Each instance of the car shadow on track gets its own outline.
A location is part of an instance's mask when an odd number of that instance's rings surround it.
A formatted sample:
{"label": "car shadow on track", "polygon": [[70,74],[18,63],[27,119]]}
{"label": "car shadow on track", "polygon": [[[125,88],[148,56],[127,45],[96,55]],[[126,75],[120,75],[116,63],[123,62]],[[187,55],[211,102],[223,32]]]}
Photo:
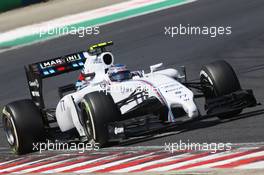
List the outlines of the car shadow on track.
{"label": "car shadow on track", "polygon": [[264,109],[260,109],[258,110],[252,111],[240,114],[229,119],[221,120],[216,117],[213,118],[213,120],[209,120],[205,119],[206,120],[195,121],[191,123],[186,124],[179,126],[171,127],[168,129],[162,132],[154,133],[156,134],[149,135],[139,138],[134,138],[132,139],[119,144],[114,146],[127,146],[144,142],[174,135],[194,130],[203,128],[207,128],[215,126],[220,124],[232,122],[234,121],[243,119],[257,116],[263,114],[264,114]]}

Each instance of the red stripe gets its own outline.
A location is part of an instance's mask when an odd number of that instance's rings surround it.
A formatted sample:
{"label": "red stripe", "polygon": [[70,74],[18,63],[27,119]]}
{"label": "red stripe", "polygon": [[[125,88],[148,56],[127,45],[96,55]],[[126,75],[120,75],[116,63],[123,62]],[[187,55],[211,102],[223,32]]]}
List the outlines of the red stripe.
{"label": "red stripe", "polygon": [[204,152],[206,153],[202,153],[195,155],[189,157],[181,158],[174,160],[162,163],[152,165],[144,167],[143,168],[131,171],[132,172],[136,172],[145,171],[151,169],[162,167],[178,163],[190,160],[196,159],[202,157],[208,156],[211,153],[207,152]]}
{"label": "red stripe", "polygon": [[31,173],[41,173],[41,172],[55,169],[68,166],[79,163],[93,159],[99,158],[99,156],[94,156],[90,157],[87,157],[75,160],[76,161],[69,161],[57,164],[58,165],[54,165],[47,167],[43,168],[30,172]]}
{"label": "red stripe", "polygon": [[80,77],[77,79],[81,81],[85,80],[85,78],[82,73],[78,76]]}
{"label": "red stripe", "polygon": [[111,159],[103,160],[99,162],[92,163],[90,164],[77,167],[63,171],[62,170],[63,174],[65,172],[72,172],[81,170],[90,168],[98,166],[114,161],[116,161],[131,157],[134,157],[131,155],[125,155],[127,156],[113,158]]}
{"label": "red stripe", "polygon": [[[10,163],[6,165],[0,166],[0,170],[3,169],[9,168],[15,166],[22,164],[31,162],[37,160],[39,160],[41,158],[38,157],[33,157],[35,158],[31,157],[30,158],[26,158],[21,160],[16,161],[12,163]],[[41,157],[42,160],[42,158],[47,158],[46,155],[45,157]]]}
{"label": "red stripe", "polygon": [[240,160],[230,163],[218,166],[212,167],[215,168],[233,168],[238,166],[247,164],[255,162],[264,160],[264,154],[263,156],[259,156],[251,158],[244,159]]}
{"label": "red stripe", "polygon": [[104,172],[108,172],[121,169],[137,165],[139,164],[148,162],[160,159],[167,157],[168,157],[168,154],[164,154],[166,155],[156,155],[145,158],[139,159],[140,160],[131,161],[127,163],[125,163],[118,165],[107,168],[101,170],[93,171],[95,172],[99,172],[103,173]]}
{"label": "red stripe", "polygon": [[82,166],[77,167],[63,171],[61,172],[72,172],[86,169],[102,165],[108,163],[115,161],[123,160],[124,159],[129,158],[140,155],[143,153],[138,153],[136,154],[120,155],[120,156],[110,159],[99,161],[101,162],[97,162]]}
{"label": "red stripe", "polygon": [[171,170],[179,170],[191,168],[197,166],[199,166],[207,164],[216,162],[225,160],[233,158],[242,156],[252,153],[259,151],[257,150],[250,150],[248,151],[243,152],[232,154],[233,155],[228,155],[221,157],[215,158],[210,160],[204,161],[199,162],[183,166],[173,169]]}
{"label": "red stripe", "polygon": [[66,157],[62,157],[54,158],[56,157],[52,158],[50,159],[52,160],[44,160],[40,162],[32,164],[33,165],[29,165],[14,169],[10,171],[8,171],[8,173],[17,172],[28,169],[33,168],[47,164],[52,163],[59,161],[66,160],[74,157],[76,156],[68,156]]}
{"label": "red stripe", "polygon": [[[14,162],[17,162],[23,160],[22,158],[17,158],[17,160],[14,159],[13,161],[12,159],[10,159],[3,162],[0,162],[0,164],[3,164],[0,166],[0,170],[2,166],[5,166],[6,164],[9,164],[13,162],[14,163]],[[16,160],[14,161],[14,160]],[[11,162],[10,161],[11,161]],[[8,163],[9,162],[9,163]]]}
{"label": "red stripe", "polygon": [[58,67],[57,70],[60,71],[64,71],[65,69],[65,67]]}

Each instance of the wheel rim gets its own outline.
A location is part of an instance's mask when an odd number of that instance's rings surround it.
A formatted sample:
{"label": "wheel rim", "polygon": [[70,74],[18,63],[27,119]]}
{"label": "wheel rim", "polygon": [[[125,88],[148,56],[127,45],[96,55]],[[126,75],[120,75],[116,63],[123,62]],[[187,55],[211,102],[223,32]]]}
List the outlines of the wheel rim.
{"label": "wheel rim", "polygon": [[3,118],[4,120],[4,129],[8,142],[11,146],[14,146],[16,142],[15,139],[14,127],[12,122],[9,118],[5,117]]}
{"label": "wheel rim", "polygon": [[94,136],[93,123],[93,122],[91,118],[91,113],[89,108],[89,104],[88,106],[87,102],[84,102],[84,104],[82,114],[84,115],[85,123],[87,131],[87,139],[91,142],[95,140]]}
{"label": "wheel rim", "polygon": [[89,140],[92,139],[93,131],[92,132],[91,119],[89,114],[86,110],[84,111],[85,115],[85,122],[88,134],[89,138]]}
{"label": "wheel rim", "polygon": [[204,92],[206,97],[209,98],[216,96],[216,93],[214,87],[210,82],[205,76],[201,76],[201,80],[202,86],[205,92]]}

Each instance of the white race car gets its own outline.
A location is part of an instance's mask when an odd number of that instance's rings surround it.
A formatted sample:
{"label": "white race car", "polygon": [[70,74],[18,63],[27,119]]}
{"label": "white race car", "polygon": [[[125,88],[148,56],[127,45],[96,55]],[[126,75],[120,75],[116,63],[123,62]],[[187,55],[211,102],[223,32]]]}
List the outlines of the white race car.
{"label": "white race car", "polygon": [[[206,65],[201,69],[199,82],[189,82],[186,77],[185,68],[183,67],[179,70],[169,68],[165,69],[161,69],[162,63],[150,66],[150,72],[146,73],[143,71],[129,71],[126,66],[121,64],[114,64],[114,55],[106,48],[114,43],[106,42],[92,46],[86,51],[72,54],[58,58],[47,60],[29,65],[25,67],[30,91],[32,99],[16,101],[8,104],[3,108],[3,123],[8,142],[14,152],[18,154],[28,153],[32,151],[32,143],[40,142],[46,139],[53,140],[60,138],[66,138],[69,140],[76,138],[83,142],[97,143],[101,146],[104,146],[111,142],[125,140],[129,138],[143,135],[158,131],[172,125],[176,125],[195,120],[199,120],[214,116],[221,118],[229,118],[241,113],[242,109],[248,107],[252,107],[257,105],[255,98],[251,90],[242,90],[236,74],[230,65],[224,61],[217,61]],[[59,88],[60,99],[56,108],[52,109],[46,109],[44,104],[42,90],[42,79],[73,71],[82,69],[80,77],[76,84],[67,85]],[[195,98],[201,98],[205,98],[205,108],[207,115],[202,116],[199,111],[195,102]]]}

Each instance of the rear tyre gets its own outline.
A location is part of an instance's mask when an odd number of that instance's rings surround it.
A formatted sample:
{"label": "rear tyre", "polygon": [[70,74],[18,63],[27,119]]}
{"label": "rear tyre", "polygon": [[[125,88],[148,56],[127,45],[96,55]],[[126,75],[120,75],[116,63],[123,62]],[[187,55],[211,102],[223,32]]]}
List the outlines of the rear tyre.
{"label": "rear tyre", "polygon": [[43,141],[45,137],[44,124],[42,119],[42,115],[38,107],[34,104],[32,100],[19,100],[21,101],[16,101],[8,104],[4,107],[3,112],[3,125],[6,136],[9,144],[13,152],[18,155],[27,153],[32,152],[38,150],[33,150],[33,143],[36,144],[41,141]]}
{"label": "rear tyre", "polygon": [[[210,63],[202,67],[200,74],[200,80],[202,84],[205,97],[206,100],[225,95],[229,94],[236,91],[241,90],[241,88],[240,83],[234,70],[230,64],[223,60],[221,60],[211,63]],[[217,116],[221,119],[223,119],[230,118],[242,112],[242,110],[237,110],[220,116]]]}
{"label": "rear tyre", "polygon": [[119,109],[116,104],[115,104],[111,95],[107,94],[107,95],[103,92],[93,92],[84,96],[84,98],[81,103],[82,114],[84,118],[86,129],[87,127],[87,137],[89,141],[94,141],[94,142],[99,144],[99,147],[103,147],[107,144],[109,139],[108,132],[108,126],[107,128],[108,123],[120,120],[121,114]]}

